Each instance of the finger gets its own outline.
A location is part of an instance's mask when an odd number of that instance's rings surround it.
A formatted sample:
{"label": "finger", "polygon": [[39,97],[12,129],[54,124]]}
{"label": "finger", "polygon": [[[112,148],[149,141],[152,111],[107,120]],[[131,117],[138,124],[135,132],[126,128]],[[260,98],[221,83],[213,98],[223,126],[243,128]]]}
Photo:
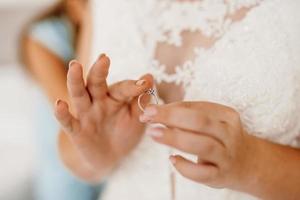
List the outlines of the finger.
{"label": "finger", "polygon": [[146,108],[143,116],[148,122],[157,123],[161,123],[171,127],[177,127],[183,129],[194,131],[198,131],[203,128],[209,125],[210,124],[210,120],[206,113],[203,113],[202,110],[198,109],[193,109],[186,107],[179,103],[171,103],[173,104],[159,105],[151,105]]}
{"label": "finger", "polygon": [[158,142],[172,147],[187,153],[193,154],[198,156],[203,160],[215,163],[219,163],[222,159],[224,152],[224,147],[216,140],[211,137],[201,134],[193,133],[181,130],[181,129],[160,128],[152,128],[147,130],[146,134],[151,136],[154,140]]}
{"label": "finger", "polygon": [[225,134],[224,126],[221,126],[219,121],[215,119],[211,119],[211,117],[205,112],[200,108],[189,104],[181,103],[171,103],[173,104],[161,105],[152,105],[146,108],[144,114],[139,118],[143,122],[160,123],[165,125],[169,127],[182,129],[191,132],[195,132],[209,135],[213,137],[223,143],[223,141],[227,139]]}
{"label": "finger", "polygon": [[106,80],[108,75],[110,63],[110,59],[104,54],[101,54],[97,61],[94,63],[90,71],[89,70],[87,81],[87,85],[88,89],[93,101],[101,99],[102,97],[107,95],[108,89]]}
{"label": "finger", "polygon": [[209,164],[199,163],[195,163],[184,158],[181,156],[177,155],[175,156],[171,156],[170,159],[172,163],[178,172],[182,175],[187,178],[201,183],[208,184],[214,180],[217,176],[218,172],[218,168],[216,166]]}
{"label": "finger", "polygon": [[68,89],[70,96],[70,100],[73,106],[76,113],[77,114],[87,111],[91,104],[91,101],[87,90],[86,90],[84,81],[83,76],[82,65],[78,62],[74,60],[70,62],[70,65],[67,78],[67,83]]}
{"label": "finger", "polygon": [[61,100],[57,100],[55,107],[55,115],[57,119],[61,125],[64,131],[68,134],[73,134],[73,133],[78,131],[79,125],[78,121],[73,117],[69,110],[68,104],[65,102]]}
{"label": "finger", "polygon": [[109,88],[109,96],[116,101],[122,103],[131,101],[134,97],[136,97],[150,89],[153,85],[153,79],[152,75],[148,74],[143,76],[141,80],[136,81],[132,80],[127,80],[119,82],[113,85]]}

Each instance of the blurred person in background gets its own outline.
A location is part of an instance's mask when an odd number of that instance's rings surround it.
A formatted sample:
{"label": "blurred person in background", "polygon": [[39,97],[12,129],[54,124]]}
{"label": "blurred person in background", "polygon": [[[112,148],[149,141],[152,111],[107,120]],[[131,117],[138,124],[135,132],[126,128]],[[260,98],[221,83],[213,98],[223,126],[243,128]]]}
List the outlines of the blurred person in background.
{"label": "blurred person in background", "polygon": [[43,91],[43,94],[38,101],[40,105],[37,106],[38,145],[40,164],[35,183],[35,197],[39,200],[93,200],[98,197],[100,190],[98,186],[85,183],[74,177],[66,170],[60,162],[56,142],[59,128],[55,120],[52,116],[53,112],[52,106],[58,97],[68,101],[67,86],[66,86],[68,63],[70,60],[75,58],[84,63],[88,63],[91,27],[91,22],[89,12],[88,0],[65,0],[60,2],[53,8],[36,19],[26,28],[22,38],[22,58],[32,78],[39,84]]}

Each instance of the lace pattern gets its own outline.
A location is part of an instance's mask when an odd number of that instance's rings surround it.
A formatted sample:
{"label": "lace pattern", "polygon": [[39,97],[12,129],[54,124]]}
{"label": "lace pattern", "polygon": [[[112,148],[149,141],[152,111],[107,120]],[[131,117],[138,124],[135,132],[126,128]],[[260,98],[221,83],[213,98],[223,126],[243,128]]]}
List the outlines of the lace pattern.
{"label": "lace pattern", "polygon": [[[260,5],[252,9],[242,21],[227,25],[225,32],[210,49],[196,48],[194,60],[185,65],[177,68],[176,73],[166,76],[163,67],[152,58],[158,40],[174,42],[178,39],[169,39],[157,31],[155,21],[159,16],[154,9],[158,1],[168,5],[169,0],[132,0],[128,1],[120,0],[94,0],[95,28],[94,55],[95,59],[100,52],[105,52],[113,59],[109,79],[110,83],[125,79],[136,79],[141,75],[149,72],[149,65],[155,66],[157,80],[173,82],[185,85],[185,101],[210,101],[230,106],[238,110],[246,129],[252,134],[275,142],[299,147],[300,113],[300,55],[300,36],[300,13],[299,15],[300,1],[290,0],[270,0],[258,1],[236,0],[229,9],[231,13],[242,7],[260,3]],[[126,159],[110,178],[103,199],[108,200],[122,199],[141,200],[163,200],[170,199],[169,160],[168,162],[169,150],[164,146],[158,145],[149,138],[145,137],[136,149]],[[178,200],[188,199],[193,200],[201,199],[212,200],[251,200],[256,198],[228,190],[217,190],[193,183],[179,175],[176,180]],[[224,1],[202,1],[212,5],[216,2],[222,3]],[[141,26],[144,22],[148,25]]]}
{"label": "lace pattern", "polygon": [[[222,0],[182,1],[164,0],[166,1],[152,1],[152,4],[147,4],[149,10],[145,16],[139,15],[139,27],[141,28],[141,32],[144,36],[147,49],[150,49],[150,54],[153,56],[155,52],[157,43],[162,42],[170,44],[178,47],[182,45],[182,40],[181,33],[186,30],[193,32],[197,31],[203,33],[205,37],[217,39],[223,35],[233,22],[228,16],[232,15],[240,9],[253,7],[258,5],[264,0],[232,0],[226,1]],[[188,81],[192,79],[193,69],[198,66],[194,66],[194,62],[190,60],[186,61],[182,66],[175,66],[175,74],[167,74],[165,65],[160,64],[158,60],[154,60],[151,66],[151,70],[155,77],[159,77],[155,80],[159,83],[163,81],[169,83],[181,84],[185,87],[189,84]],[[199,52],[206,50],[198,47],[195,47],[195,57],[200,56]]]}

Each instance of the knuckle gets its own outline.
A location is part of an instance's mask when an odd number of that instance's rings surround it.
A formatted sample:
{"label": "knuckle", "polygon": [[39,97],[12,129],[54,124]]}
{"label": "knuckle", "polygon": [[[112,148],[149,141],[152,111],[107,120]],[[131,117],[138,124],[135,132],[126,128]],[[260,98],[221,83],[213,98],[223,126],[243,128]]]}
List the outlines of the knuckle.
{"label": "knuckle", "polygon": [[215,150],[216,149],[214,144],[212,143],[207,143],[206,148],[207,153],[213,153]]}
{"label": "knuckle", "polygon": [[227,112],[228,115],[230,120],[231,121],[235,123],[238,123],[240,120],[240,115],[237,111],[233,109],[229,109]]}
{"label": "knuckle", "polygon": [[198,122],[199,126],[206,126],[210,124],[210,120],[206,117],[202,115],[198,115],[197,120],[197,124]]}
{"label": "knuckle", "polygon": [[206,144],[201,146],[203,147],[199,150],[201,151],[201,149],[204,154],[208,154],[209,155],[214,153],[216,148],[214,144],[212,143],[206,143]]}
{"label": "knuckle", "polygon": [[191,102],[182,102],[181,105],[183,108],[187,108],[188,109],[192,107],[193,105],[193,103]]}
{"label": "knuckle", "polygon": [[[220,121],[220,122],[215,124],[216,129],[216,133],[221,137],[221,140],[220,141],[225,144],[231,139],[232,135],[231,127],[229,123],[225,121]],[[225,137],[226,136],[228,137]]]}

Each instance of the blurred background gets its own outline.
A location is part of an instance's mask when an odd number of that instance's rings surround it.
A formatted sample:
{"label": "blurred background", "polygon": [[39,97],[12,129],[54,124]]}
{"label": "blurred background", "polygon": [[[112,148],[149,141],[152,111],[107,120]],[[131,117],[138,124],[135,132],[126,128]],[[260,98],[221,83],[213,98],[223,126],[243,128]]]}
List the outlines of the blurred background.
{"label": "blurred background", "polygon": [[26,23],[35,15],[39,12],[55,2],[55,0],[0,0],[0,92],[1,95],[0,100],[0,200],[26,200],[32,199],[33,178],[35,175],[37,159],[36,158],[35,137],[34,133],[35,123],[32,110],[35,104],[35,98],[38,92],[37,86],[27,77],[22,68],[18,59],[18,46],[19,34]]}

